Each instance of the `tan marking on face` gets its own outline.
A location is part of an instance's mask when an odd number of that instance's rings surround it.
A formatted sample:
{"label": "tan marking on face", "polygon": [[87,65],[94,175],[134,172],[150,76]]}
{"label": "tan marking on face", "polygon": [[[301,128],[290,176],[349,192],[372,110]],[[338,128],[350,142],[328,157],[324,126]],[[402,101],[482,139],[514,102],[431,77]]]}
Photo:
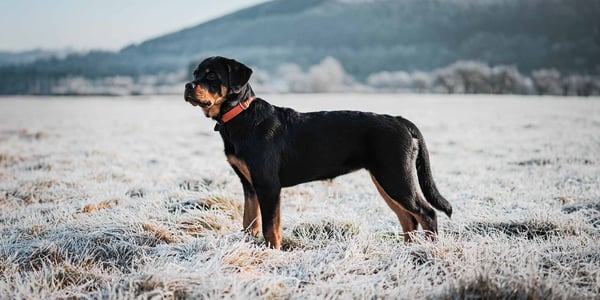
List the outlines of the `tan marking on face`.
{"label": "tan marking on face", "polygon": [[408,242],[412,241],[412,235],[417,228],[416,220],[414,216],[403,208],[399,203],[389,196],[372,174],[371,173],[371,178],[375,185],[378,191],[387,204],[394,212],[397,216],[403,229],[404,237],[404,241]]}
{"label": "tan marking on face", "polygon": [[260,230],[261,224],[261,216],[260,209],[257,196],[254,193],[254,195],[245,199],[244,207],[243,226],[245,230],[254,236],[258,236]]}
{"label": "tan marking on face", "polygon": [[268,226],[263,233],[264,237],[265,237],[265,241],[270,248],[276,249],[280,249],[282,240],[282,233],[280,223],[280,204],[278,203],[276,208],[274,214],[271,224],[271,226]]}
{"label": "tan marking on face", "polygon": [[252,180],[250,171],[245,162],[242,160],[233,155],[227,155],[227,160],[231,166],[237,169],[245,178],[250,184],[252,184]]}
{"label": "tan marking on face", "polygon": [[223,90],[227,91],[226,87],[221,86],[221,95],[218,93],[211,93],[207,90],[202,87],[203,86],[198,85],[194,90],[194,97],[199,101],[205,103],[211,103],[206,106],[202,107],[202,109],[207,117],[211,117],[211,118],[216,116],[220,113],[221,105],[224,102],[226,93],[223,93]]}

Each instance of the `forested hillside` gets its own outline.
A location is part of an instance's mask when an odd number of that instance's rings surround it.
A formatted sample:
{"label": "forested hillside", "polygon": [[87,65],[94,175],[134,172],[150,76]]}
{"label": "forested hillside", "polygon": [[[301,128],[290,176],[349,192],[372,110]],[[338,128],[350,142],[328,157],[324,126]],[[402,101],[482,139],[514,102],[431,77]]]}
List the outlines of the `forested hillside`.
{"label": "forested hillside", "polygon": [[598,74],[600,63],[600,1],[590,0],[476,0],[375,0],[371,1],[333,0],[280,0],[265,3],[189,28],[135,45],[131,45],[118,52],[93,52],[68,56],[63,59],[43,59],[32,63],[0,67],[0,93],[43,93],[59,79],[69,76],[82,76],[86,78],[97,78],[109,76],[128,76],[135,78],[142,75],[171,73],[183,70],[209,55],[221,55],[234,57],[262,70],[272,72],[285,63],[294,63],[306,68],[329,56],[336,58],[348,73],[361,82],[370,74],[384,71],[427,71],[446,66],[460,60],[476,60],[492,65],[514,65],[526,75],[537,69],[554,68],[565,74]]}

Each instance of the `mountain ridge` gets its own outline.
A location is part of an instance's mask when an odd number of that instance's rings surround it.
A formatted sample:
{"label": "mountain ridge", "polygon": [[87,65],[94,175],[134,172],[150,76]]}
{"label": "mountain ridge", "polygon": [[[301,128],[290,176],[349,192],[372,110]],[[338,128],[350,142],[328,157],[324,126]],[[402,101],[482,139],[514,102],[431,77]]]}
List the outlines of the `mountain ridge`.
{"label": "mountain ridge", "polygon": [[[117,52],[92,51],[87,54],[74,54],[61,59],[47,59],[17,67],[0,67],[0,75],[23,77],[33,74],[42,79],[69,76],[82,76],[92,78],[121,75],[128,76],[173,72],[190,68],[204,57],[214,55],[233,57],[253,67],[272,72],[285,63],[295,63],[304,68],[316,64],[328,55],[338,59],[349,74],[362,81],[370,74],[382,71],[428,71],[462,60],[477,60],[492,65],[502,64],[515,65],[525,73],[544,68],[555,68],[565,73],[599,74],[600,67],[600,17],[600,1],[586,0],[533,0],[529,1],[509,0],[408,0],[402,1],[382,0],[366,1],[310,0],[302,1],[280,0],[260,4],[187,28],[126,47]],[[7,91],[0,85],[0,93]]]}

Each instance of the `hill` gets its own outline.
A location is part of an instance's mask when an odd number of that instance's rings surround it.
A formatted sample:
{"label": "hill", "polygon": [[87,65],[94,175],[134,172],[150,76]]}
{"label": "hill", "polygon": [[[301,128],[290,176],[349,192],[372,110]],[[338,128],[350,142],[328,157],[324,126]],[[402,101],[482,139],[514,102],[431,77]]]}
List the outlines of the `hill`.
{"label": "hill", "polygon": [[43,59],[47,59],[53,57],[63,58],[70,54],[75,53],[75,51],[70,49],[53,50],[37,49],[32,50],[18,52],[8,51],[0,51],[0,66],[6,65],[25,64],[31,63],[38,60]]}
{"label": "hill", "polygon": [[70,55],[63,59],[46,59],[23,65],[1,67],[0,74],[5,79],[0,86],[0,93],[17,93],[35,83],[43,91],[46,83],[68,75],[74,75],[94,78],[119,75],[136,76],[178,71],[186,68],[209,55],[231,56],[263,70],[272,71],[283,63],[292,62],[305,68],[318,62],[326,56],[333,56],[341,62],[347,72],[359,80],[364,80],[369,74],[385,70],[427,71],[447,65],[459,60],[477,60],[492,64],[513,64],[526,73],[543,68],[555,68],[564,73],[598,74],[600,67],[600,13],[600,2],[592,0],[489,0],[485,1],[465,0],[362,0],[280,0],[257,5],[205,23],[135,45],[131,45],[117,52],[94,52]]}

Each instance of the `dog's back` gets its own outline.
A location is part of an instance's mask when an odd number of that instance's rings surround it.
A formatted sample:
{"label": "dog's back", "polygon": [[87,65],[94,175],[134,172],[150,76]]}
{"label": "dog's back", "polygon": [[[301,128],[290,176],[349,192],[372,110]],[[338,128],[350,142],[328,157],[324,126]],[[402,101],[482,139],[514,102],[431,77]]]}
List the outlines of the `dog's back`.
{"label": "dog's back", "polygon": [[[274,106],[275,115],[284,126],[281,133],[282,157],[280,177],[283,186],[289,186],[308,181],[328,179],[356,170],[364,168],[370,171],[381,168],[380,163],[388,164],[388,160],[381,160],[377,157],[397,157],[399,161],[406,161],[406,157],[417,156],[414,162],[419,186],[426,200],[434,207],[450,216],[452,212],[451,204],[439,193],[432,177],[427,149],[424,138],[418,128],[411,122],[401,117],[354,111],[326,111],[306,113],[299,113],[291,109]],[[418,153],[410,153],[416,148]]]}

